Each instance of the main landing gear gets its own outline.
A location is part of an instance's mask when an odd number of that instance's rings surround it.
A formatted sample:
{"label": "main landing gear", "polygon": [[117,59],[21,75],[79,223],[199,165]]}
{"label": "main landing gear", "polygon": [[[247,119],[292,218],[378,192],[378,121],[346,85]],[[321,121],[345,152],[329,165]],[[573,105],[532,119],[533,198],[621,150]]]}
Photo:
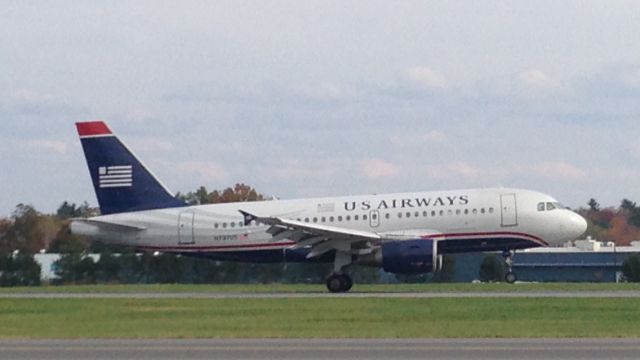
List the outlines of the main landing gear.
{"label": "main landing gear", "polygon": [[330,292],[335,293],[340,293],[349,291],[353,285],[353,281],[348,275],[344,273],[344,269],[351,264],[352,260],[351,254],[345,251],[336,251],[334,263],[334,272],[327,278],[326,283],[327,288]]}
{"label": "main landing gear", "polygon": [[514,283],[517,279],[516,275],[513,271],[512,269],[513,263],[513,257],[516,251],[512,250],[504,250],[502,254],[506,267],[507,270],[504,277],[505,281],[510,284]]}
{"label": "main landing gear", "polygon": [[333,293],[337,293],[346,292],[350,290],[353,285],[353,281],[348,275],[344,274],[332,274],[327,278],[326,285],[329,291]]}

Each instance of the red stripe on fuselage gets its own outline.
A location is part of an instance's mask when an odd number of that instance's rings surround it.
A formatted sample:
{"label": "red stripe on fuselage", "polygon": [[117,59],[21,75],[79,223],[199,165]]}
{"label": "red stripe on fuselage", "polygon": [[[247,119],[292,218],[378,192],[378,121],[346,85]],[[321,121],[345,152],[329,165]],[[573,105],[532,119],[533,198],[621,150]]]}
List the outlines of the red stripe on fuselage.
{"label": "red stripe on fuselage", "polygon": [[475,237],[498,236],[511,236],[522,237],[540,244],[544,246],[550,246],[547,242],[540,238],[530,234],[515,232],[478,232],[474,233],[461,233],[439,234],[428,235],[422,236],[422,239],[437,239],[442,238],[449,239],[447,238],[470,237]]}
{"label": "red stripe on fuselage", "polygon": [[76,125],[79,136],[83,137],[86,136],[109,135],[113,133],[111,131],[108,127],[103,121],[92,121],[88,122],[80,122],[76,123]]}

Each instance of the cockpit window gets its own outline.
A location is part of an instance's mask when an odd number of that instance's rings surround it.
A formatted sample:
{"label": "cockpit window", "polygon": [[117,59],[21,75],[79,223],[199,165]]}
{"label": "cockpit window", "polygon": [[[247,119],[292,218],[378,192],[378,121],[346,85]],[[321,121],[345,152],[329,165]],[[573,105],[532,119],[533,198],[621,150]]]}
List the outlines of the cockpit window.
{"label": "cockpit window", "polygon": [[546,205],[547,212],[548,211],[556,209],[555,205],[553,204],[555,203],[547,202]]}
{"label": "cockpit window", "polygon": [[537,210],[540,211],[545,211],[545,203],[543,202],[541,202],[537,204]]}

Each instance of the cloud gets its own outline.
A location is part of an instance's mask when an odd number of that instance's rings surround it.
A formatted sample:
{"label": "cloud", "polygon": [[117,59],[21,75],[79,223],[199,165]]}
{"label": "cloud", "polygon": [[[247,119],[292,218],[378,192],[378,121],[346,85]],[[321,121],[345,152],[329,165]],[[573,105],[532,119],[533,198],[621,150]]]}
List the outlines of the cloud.
{"label": "cloud", "polygon": [[221,164],[214,162],[192,161],[186,161],[178,164],[176,169],[182,176],[187,175],[193,175],[198,177],[198,181],[206,183],[210,182],[214,183],[227,180],[229,176],[227,171]]}
{"label": "cloud", "polygon": [[20,142],[20,146],[24,149],[29,150],[34,150],[44,152],[54,152],[63,155],[67,153],[68,149],[68,144],[62,141],[48,140],[28,140]]}
{"label": "cloud", "polygon": [[390,141],[393,145],[402,147],[403,146],[426,146],[434,144],[443,144],[447,142],[447,136],[443,132],[436,130],[429,130],[424,132],[416,134],[410,134],[394,135],[390,137]]}
{"label": "cloud", "polygon": [[315,84],[295,85],[291,86],[288,90],[290,92],[290,96],[317,102],[333,102],[349,100],[353,100],[357,98],[357,92],[353,89],[338,83],[327,81],[323,81]]}
{"label": "cloud", "polygon": [[403,79],[409,84],[419,88],[428,89],[442,89],[447,87],[447,81],[444,76],[429,67],[420,66],[406,68],[403,74]]}
{"label": "cloud", "polygon": [[438,179],[456,178],[460,177],[467,178],[476,178],[481,174],[481,169],[466,162],[459,161],[450,163],[427,166],[425,170],[427,176],[431,178]]}
{"label": "cloud", "polygon": [[88,111],[87,107],[75,104],[71,104],[49,93],[35,91],[27,89],[20,89],[10,92],[4,99],[0,100],[0,114],[5,113],[7,117],[28,116],[45,116],[49,118],[56,116],[78,116],[78,114],[87,113]]}
{"label": "cloud", "polygon": [[309,166],[309,162],[300,160],[301,159],[288,158],[290,159],[281,159],[275,163],[265,164],[267,165],[265,169],[260,172],[269,179],[274,179],[280,181],[285,180],[302,179],[306,179],[313,176],[319,172],[323,173],[325,177],[331,175],[325,167],[317,162],[312,162],[316,165],[313,167]]}
{"label": "cloud", "polygon": [[531,89],[544,90],[556,90],[561,88],[561,84],[558,80],[554,79],[542,71],[538,69],[529,69],[524,71],[517,74],[516,79],[519,84]]}
{"label": "cloud", "polygon": [[131,137],[127,139],[127,143],[130,143],[135,148],[136,152],[140,151],[149,152],[170,152],[176,150],[172,142],[161,138],[149,137]]}
{"label": "cloud", "polygon": [[374,158],[361,161],[360,166],[360,170],[362,174],[366,177],[370,179],[375,179],[396,176],[400,171],[400,167],[394,164],[379,158]]}
{"label": "cloud", "polygon": [[587,176],[585,171],[575,166],[565,162],[544,162],[536,164],[528,168],[525,168],[525,172],[528,172],[539,177],[551,179],[576,180],[584,179]]}

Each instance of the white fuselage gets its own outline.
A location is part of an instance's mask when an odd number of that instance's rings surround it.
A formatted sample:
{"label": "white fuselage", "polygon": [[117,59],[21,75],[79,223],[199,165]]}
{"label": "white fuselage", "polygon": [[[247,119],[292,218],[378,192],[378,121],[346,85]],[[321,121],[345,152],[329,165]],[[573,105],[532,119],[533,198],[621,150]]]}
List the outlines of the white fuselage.
{"label": "white fuselage", "polygon": [[195,252],[214,253],[286,249],[295,243],[285,237],[273,236],[267,232],[269,226],[255,223],[244,225],[240,209],[262,217],[277,217],[353,230],[362,230],[376,233],[390,239],[412,239],[429,238],[450,246],[441,247],[452,252],[500,250],[506,244],[516,244],[515,248],[537,247],[563,243],[579,236],[586,230],[586,222],[581,216],[558,205],[557,201],[548,195],[528,190],[495,188],[463,190],[390,194],[216,204],[143,211],[101,216],[92,219],[102,223],[135,227],[140,231],[122,231],[117,225],[112,228],[85,223],[72,223],[72,232],[109,242],[130,245],[146,250],[188,253]]}

